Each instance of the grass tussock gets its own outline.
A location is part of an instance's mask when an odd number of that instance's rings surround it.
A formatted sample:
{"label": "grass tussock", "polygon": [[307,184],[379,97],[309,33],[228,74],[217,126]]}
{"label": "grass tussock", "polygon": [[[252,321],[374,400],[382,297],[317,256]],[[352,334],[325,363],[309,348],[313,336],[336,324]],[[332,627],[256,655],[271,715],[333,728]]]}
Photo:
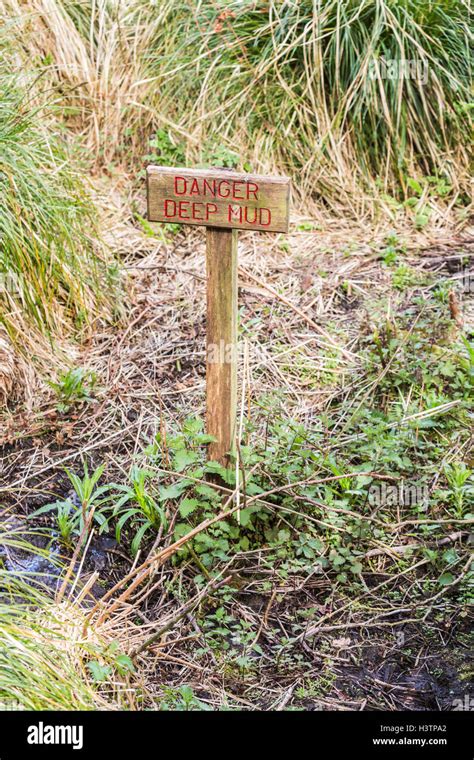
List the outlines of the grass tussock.
{"label": "grass tussock", "polygon": [[[0,705],[2,709],[25,710],[61,710],[134,709],[141,694],[139,680],[131,661],[122,649],[122,638],[127,641],[127,627],[123,622],[111,630],[86,627],[86,607],[77,592],[60,603],[54,601],[51,587],[48,588],[48,573],[38,574],[24,570],[21,562],[15,562],[15,569],[8,565],[0,570]],[[4,524],[0,539],[0,556],[8,563],[8,558],[20,552],[26,557],[50,562],[49,552],[29,543],[28,536]]]}
{"label": "grass tussock", "polygon": [[466,3],[460,0],[439,3],[389,0],[340,3],[334,0],[216,2],[205,0],[194,9],[180,0],[163,0],[150,6],[140,0],[119,4],[108,2],[78,4],[53,0],[21,4],[16,0],[2,0],[0,7],[19,46],[21,59],[33,58],[58,96],[64,122],[80,136],[88,159],[97,170],[115,159],[136,170],[149,150],[149,138],[155,134],[152,158],[164,164],[175,163],[240,166],[249,170],[286,172],[295,179],[296,195],[335,211],[350,210],[362,217],[376,200],[390,212],[399,206],[443,205],[446,199],[465,203],[468,184],[469,109],[472,62]]}
{"label": "grass tussock", "polygon": [[67,166],[66,157],[54,135],[42,126],[40,113],[25,103],[25,93],[11,82],[3,82],[0,118],[0,137],[2,161],[2,189],[3,207],[0,221],[2,241],[2,271],[12,280],[5,283],[4,292],[14,312],[14,301],[18,300],[39,325],[51,330],[60,327],[64,319],[64,311],[68,310],[77,316],[82,306],[86,305],[86,285],[93,284],[89,273],[93,260],[90,237],[85,232],[87,225],[93,225],[93,212],[79,179]]}
{"label": "grass tussock", "polygon": [[21,3],[16,0],[0,0],[0,12],[9,22],[9,35],[16,43],[20,60],[33,59],[43,79],[54,92],[58,113],[66,126],[79,137],[78,145],[82,146],[83,158],[94,170],[100,170],[115,158],[123,159],[125,154],[139,155],[147,138],[147,130],[152,120],[153,110],[147,102],[148,90],[140,83],[148,47],[162,18],[159,8],[153,21],[145,7],[139,9],[134,2],[116,3],[103,0],[98,3],[79,3],[57,0]]}
{"label": "grass tussock", "polygon": [[[240,160],[260,169],[271,167],[284,169],[296,179],[301,193],[332,205],[350,205],[360,191],[390,193],[398,199],[413,195],[415,176],[442,178],[457,194],[466,189],[467,170],[468,103],[471,68],[467,8],[462,0],[440,3],[385,0],[341,3],[334,0],[264,3],[255,1],[226,3],[203,2],[194,14],[185,3],[174,3],[173,30],[176,48],[165,62],[161,56],[162,38],[171,34],[168,25],[158,28],[157,56],[151,61],[156,73],[162,108],[173,113],[180,128],[190,131],[189,147],[194,155],[214,144],[226,146]],[[445,185],[436,188],[437,195],[447,194]]]}
{"label": "grass tussock", "polygon": [[29,358],[43,354],[50,360],[51,344],[58,350],[62,341],[84,328],[100,310],[103,317],[110,315],[108,288],[104,249],[100,241],[98,215],[85,182],[71,158],[55,116],[55,105],[49,93],[40,94],[38,82],[16,71],[10,45],[3,44],[0,51],[3,66],[0,76],[0,191],[2,198],[0,221],[0,326],[4,355],[0,376],[13,375],[5,357],[14,345]]}

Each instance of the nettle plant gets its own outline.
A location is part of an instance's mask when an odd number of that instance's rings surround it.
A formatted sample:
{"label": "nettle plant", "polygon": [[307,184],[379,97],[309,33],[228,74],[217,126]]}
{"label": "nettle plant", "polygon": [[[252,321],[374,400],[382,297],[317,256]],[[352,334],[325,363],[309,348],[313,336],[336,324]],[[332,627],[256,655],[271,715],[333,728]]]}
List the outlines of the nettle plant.
{"label": "nettle plant", "polygon": [[[365,556],[369,544],[391,542],[396,507],[383,501],[376,506],[376,520],[368,489],[378,486],[371,473],[377,471],[396,480],[412,480],[414,471],[420,473],[417,484],[428,484],[439,468],[439,460],[449,461],[450,437],[462,417],[469,424],[469,404],[474,387],[474,349],[469,339],[449,340],[449,320],[441,317],[448,306],[434,296],[422,304],[414,300],[389,322],[383,322],[361,348],[361,382],[373,389],[366,405],[341,410],[338,400],[331,401],[324,418],[304,425],[288,419],[277,394],[259,400],[260,411],[246,425],[239,449],[239,466],[226,469],[216,462],[207,462],[207,445],[213,438],[205,433],[202,419],[187,417],[179,430],[158,436],[138,455],[125,482],[98,486],[101,470],[81,478],[68,473],[77,497],[56,502],[34,513],[55,512],[59,531],[67,544],[84,526],[84,514],[93,516],[101,531],[114,530],[117,540],[129,546],[133,554],[173,527],[173,539],[182,539],[204,520],[217,516],[239,480],[240,510],[197,533],[173,556],[172,562],[192,561],[199,571],[196,581],[203,584],[216,566],[236,555],[265,547],[261,561],[284,577],[292,574],[331,571],[341,584],[356,580],[367,564]],[[463,520],[472,508],[472,472],[466,463],[453,463],[444,470],[447,487],[431,494],[428,502],[404,504],[404,511],[417,518],[429,518],[435,508]],[[416,530],[431,540],[439,531],[439,526],[428,520]],[[456,400],[454,413],[436,414],[439,407]],[[442,571],[452,558],[437,557],[432,559]],[[94,479],[94,486],[84,500],[84,484]],[[220,487],[208,476],[220,476]],[[337,444],[342,433],[344,446]]]}
{"label": "nettle plant", "polygon": [[195,695],[193,689],[188,685],[185,684],[177,688],[171,687],[163,688],[163,696],[159,702],[158,707],[159,711],[204,711],[212,711],[212,707],[198,699]]}
{"label": "nettle plant", "polygon": [[[252,622],[237,618],[228,612],[226,605],[231,602],[233,589],[223,590],[221,593],[220,601],[222,601],[222,605],[218,606],[214,611],[207,614],[203,623],[204,634],[206,645],[225,661],[228,669],[237,669],[240,675],[244,675],[259,665],[257,655],[263,655],[262,649],[256,641],[258,630]],[[206,649],[197,649],[197,655],[203,654]]]}
{"label": "nettle plant", "polygon": [[[205,576],[216,562],[226,561],[234,554],[266,546],[269,552],[265,560],[278,565],[284,575],[295,572],[312,572],[315,567],[335,569],[341,582],[361,572],[360,551],[356,544],[373,530],[363,516],[342,515],[337,508],[367,502],[366,486],[372,479],[364,473],[370,466],[366,463],[356,465],[361,474],[351,478],[339,477],[348,465],[320,453],[320,433],[308,431],[303,427],[276,420],[269,428],[265,439],[252,445],[240,447],[241,462],[238,475],[241,492],[241,507],[239,511],[200,532],[181,548],[174,558],[175,563],[187,558],[193,559]],[[152,507],[157,521],[154,525],[148,515],[140,530],[140,538],[148,531],[165,524],[167,510],[177,510],[179,517],[174,526],[174,539],[185,536],[202,521],[214,517],[235,487],[236,471],[206,460],[206,445],[211,438],[203,432],[203,421],[189,417],[180,432],[164,439],[160,436],[145,450],[146,464],[142,472],[143,482],[148,483],[150,501],[145,509]],[[116,527],[121,530],[126,522],[133,530],[144,517],[144,505],[138,508],[136,496],[124,487],[124,495],[121,503],[110,516],[115,517],[123,510]],[[291,493],[292,484],[313,478],[316,471],[340,478],[332,484],[299,486],[296,494]],[[205,479],[209,474],[218,475],[227,488],[224,492]],[[276,483],[284,487],[282,491],[266,494]],[[182,476],[169,483],[170,470]],[[325,528],[319,527],[318,518],[325,513]],[[335,504],[336,510],[326,515],[328,503]],[[262,493],[262,500],[254,499]]]}

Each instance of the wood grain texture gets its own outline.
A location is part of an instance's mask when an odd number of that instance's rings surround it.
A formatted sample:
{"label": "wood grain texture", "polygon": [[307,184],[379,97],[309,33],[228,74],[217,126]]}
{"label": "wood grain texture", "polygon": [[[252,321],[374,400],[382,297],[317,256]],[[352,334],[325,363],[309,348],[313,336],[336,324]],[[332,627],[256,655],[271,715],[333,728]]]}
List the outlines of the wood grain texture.
{"label": "wood grain texture", "polygon": [[207,273],[207,346],[206,369],[206,429],[209,434],[215,436],[217,440],[209,445],[208,458],[228,466],[229,462],[229,453],[234,450],[237,406],[237,231],[208,228],[206,239]]}
{"label": "wood grain texture", "polygon": [[218,169],[192,169],[148,166],[147,174],[148,220],[156,222],[180,223],[232,229],[243,229],[273,232],[287,232],[289,221],[289,203],[290,181],[287,177],[275,177],[241,173]]}

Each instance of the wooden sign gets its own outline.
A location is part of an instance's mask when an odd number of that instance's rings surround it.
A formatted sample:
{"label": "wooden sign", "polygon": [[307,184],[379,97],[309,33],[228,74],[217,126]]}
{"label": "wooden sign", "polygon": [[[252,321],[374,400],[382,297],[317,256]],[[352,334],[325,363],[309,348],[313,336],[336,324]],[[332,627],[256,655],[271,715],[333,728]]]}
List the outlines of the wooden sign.
{"label": "wooden sign", "polygon": [[227,170],[203,170],[179,169],[149,166],[147,170],[148,194],[148,217],[149,221],[179,223],[233,229],[260,230],[270,232],[287,232],[289,220],[289,179],[284,177],[270,177],[239,173]]}
{"label": "wooden sign", "polygon": [[237,229],[287,233],[289,221],[289,202],[290,180],[285,177],[273,177],[239,173],[222,169],[191,169],[148,166],[147,173],[148,220],[154,222],[164,222],[206,226],[207,299],[206,414],[206,430],[216,440],[209,445],[208,457],[227,466],[235,447],[237,407]]}

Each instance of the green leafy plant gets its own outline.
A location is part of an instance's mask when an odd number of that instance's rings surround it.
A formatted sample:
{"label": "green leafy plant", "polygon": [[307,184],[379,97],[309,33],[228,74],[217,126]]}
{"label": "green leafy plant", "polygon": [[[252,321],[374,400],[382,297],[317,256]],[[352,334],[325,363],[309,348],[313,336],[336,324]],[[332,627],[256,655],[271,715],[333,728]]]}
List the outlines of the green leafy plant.
{"label": "green leafy plant", "polygon": [[209,711],[213,708],[203,702],[196,697],[192,688],[185,684],[177,688],[167,688],[163,689],[164,697],[159,703],[159,709],[163,711]]}
{"label": "green leafy plant", "polygon": [[467,505],[470,504],[474,506],[474,483],[473,479],[474,473],[474,469],[468,468],[464,462],[455,462],[445,466],[444,472],[449,488],[449,497],[454,507],[457,517],[462,519]]}
{"label": "green leafy plant", "polygon": [[[117,541],[120,542],[123,530],[130,524],[136,532],[131,543],[132,554],[136,554],[145,535],[151,529],[157,530],[161,527],[165,530],[168,523],[163,505],[160,501],[158,493],[151,483],[152,473],[144,468],[134,466],[130,472],[130,484],[114,484],[114,504],[102,509],[101,516],[104,522],[103,529],[107,528],[111,517],[115,520],[115,533]],[[116,501],[116,497],[121,494]]]}
{"label": "green leafy plant", "polygon": [[91,660],[86,664],[94,683],[100,683],[106,682],[117,675],[125,679],[126,676],[135,672],[135,667],[130,657],[120,651],[118,642],[112,642],[105,647],[98,645],[89,645],[88,650],[98,656],[98,659]]}
{"label": "green leafy plant", "polygon": [[398,290],[403,290],[409,287],[419,284],[420,280],[420,276],[418,272],[407,264],[402,262],[392,273],[392,283],[394,288]]}
{"label": "green leafy plant", "polygon": [[163,166],[185,166],[185,149],[183,143],[177,140],[170,131],[161,128],[157,130],[154,137],[149,142],[150,152],[145,155],[144,159],[147,163],[156,164]]}
{"label": "green leafy plant", "polygon": [[[216,145],[212,144],[204,150],[203,158],[205,166],[215,166],[234,169],[241,165],[241,158],[238,152],[230,149],[224,145]],[[241,167],[246,171],[251,171],[251,167],[246,162]]]}
{"label": "green leafy plant", "polygon": [[109,500],[110,485],[106,484],[101,486],[97,485],[104,471],[104,466],[100,465],[90,476],[86,463],[84,469],[84,474],[82,478],[66,468],[66,472],[74,490],[74,500],[70,498],[49,503],[39,508],[29,515],[30,520],[49,513],[53,513],[56,519],[57,528],[64,543],[70,546],[74,536],[82,536],[85,528],[93,519],[100,525],[102,530],[107,529],[106,521],[99,509]]}
{"label": "green leafy plant", "polygon": [[79,403],[93,401],[93,391],[96,385],[96,377],[95,373],[80,367],[76,367],[68,370],[61,373],[57,382],[49,381],[49,384],[56,393],[59,400],[57,406],[58,410],[62,412],[67,412],[72,405]]}

